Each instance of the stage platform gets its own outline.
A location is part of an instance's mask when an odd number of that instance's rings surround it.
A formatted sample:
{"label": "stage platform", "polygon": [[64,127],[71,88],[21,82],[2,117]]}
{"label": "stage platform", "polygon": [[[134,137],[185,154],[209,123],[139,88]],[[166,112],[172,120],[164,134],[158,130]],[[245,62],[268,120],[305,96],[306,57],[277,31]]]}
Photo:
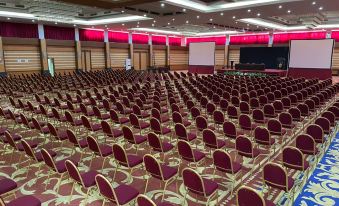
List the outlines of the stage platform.
{"label": "stage platform", "polygon": [[257,73],[269,75],[276,75],[281,77],[285,77],[287,74],[287,70],[270,69],[260,70],[242,70],[226,69],[220,69],[215,71],[218,73],[230,72],[247,73]]}

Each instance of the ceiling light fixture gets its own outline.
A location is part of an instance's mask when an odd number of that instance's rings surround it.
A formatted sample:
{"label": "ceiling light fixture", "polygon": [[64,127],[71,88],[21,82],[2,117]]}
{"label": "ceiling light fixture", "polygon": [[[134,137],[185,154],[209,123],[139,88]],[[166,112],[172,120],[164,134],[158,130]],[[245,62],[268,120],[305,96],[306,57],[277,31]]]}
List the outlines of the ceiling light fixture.
{"label": "ceiling light fixture", "polygon": [[260,12],[259,14],[258,12],[257,16],[261,16]]}
{"label": "ceiling light fixture", "polygon": [[225,13],[220,13],[221,16],[225,15],[223,14]]}
{"label": "ceiling light fixture", "polygon": [[237,17],[235,16],[231,17],[234,19]]}
{"label": "ceiling light fixture", "polygon": [[197,16],[197,19],[201,18],[199,17],[201,16]]}
{"label": "ceiling light fixture", "polygon": [[303,26],[287,26],[268,21],[258,18],[246,18],[238,20],[245,23],[253,24],[259,26],[267,27],[275,29],[284,30],[300,30],[307,29],[307,27],[302,25]]}
{"label": "ceiling light fixture", "polygon": [[205,36],[220,35],[233,34],[240,33],[240,32],[232,30],[224,30],[226,31],[211,32],[197,33],[196,36]]}
{"label": "ceiling light fixture", "polygon": [[185,7],[184,9],[182,9],[183,12],[187,12],[186,11]]}
{"label": "ceiling light fixture", "polygon": [[288,10],[287,13],[291,13],[291,10]]}
{"label": "ceiling light fixture", "polygon": [[147,28],[132,28],[129,30],[139,31],[148,32],[157,33],[168,34],[181,35],[181,32],[174,31],[164,30],[157,29]]}
{"label": "ceiling light fixture", "polygon": [[251,12],[251,9],[248,9],[247,12]]}
{"label": "ceiling light fixture", "polygon": [[313,3],[312,1],[312,5],[316,5],[316,4],[315,0]]}
{"label": "ceiling light fixture", "polygon": [[282,7],[282,5],[278,5],[280,6],[277,8],[281,9]]}
{"label": "ceiling light fixture", "polygon": [[163,3],[161,3],[161,7],[164,7],[166,5]]}
{"label": "ceiling light fixture", "polygon": [[126,22],[142,20],[147,20],[151,18],[140,16],[135,15],[131,15],[129,16],[118,17],[112,18],[103,19],[93,20],[73,20],[73,23],[81,24],[86,25],[96,25],[108,23],[117,23]]}
{"label": "ceiling light fixture", "polygon": [[323,10],[323,7],[319,7],[319,10]]}
{"label": "ceiling light fixture", "polygon": [[26,13],[13,12],[7,11],[0,11],[0,16],[12,17],[27,18],[33,18],[36,17],[32,14]]}

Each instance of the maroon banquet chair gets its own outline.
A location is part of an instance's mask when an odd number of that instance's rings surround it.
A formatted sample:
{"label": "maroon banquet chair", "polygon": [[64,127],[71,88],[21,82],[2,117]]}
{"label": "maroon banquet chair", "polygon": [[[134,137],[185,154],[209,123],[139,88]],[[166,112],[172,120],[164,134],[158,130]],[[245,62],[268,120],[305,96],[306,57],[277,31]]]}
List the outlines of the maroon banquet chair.
{"label": "maroon banquet chair", "polygon": [[224,114],[223,112],[219,110],[215,110],[213,114],[213,119],[215,128],[219,128],[217,127],[222,126],[225,120]]}
{"label": "maroon banquet chair", "polygon": [[213,114],[216,109],[216,108],[215,104],[209,102],[208,104],[207,102],[206,109],[206,113],[209,115],[213,115]]}
{"label": "maroon banquet chair", "polygon": [[148,123],[142,120],[138,120],[140,119],[135,114],[131,113],[129,116],[129,120],[132,126],[137,129],[139,130],[140,135],[142,134],[142,130],[145,129],[149,128],[150,127],[150,123]]}
{"label": "maroon banquet chair", "polygon": [[240,113],[245,114],[249,114],[251,113],[249,104],[246,102],[242,101],[241,103],[240,101],[239,107]]}
{"label": "maroon banquet chair", "polygon": [[75,186],[76,183],[80,185],[87,190],[87,192],[85,198],[85,202],[84,204],[86,205],[89,193],[92,188],[96,185],[95,178],[99,173],[93,170],[90,170],[86,172],[80,172],[76,165],[71,161],[70,160],[66,160],[65,163],[66,168],[70,178],[74,181],[72,185],[71,193],[69,199],[71,202]]}
{"label": "maroon banquet chair", "polygon": [[179,123],[183,124],[185,127],[189,127],[191,124],[191,122],[183,118],[181,114],[180,113],[175,111],[175,112],[172,113],[172,120],[174,124]]}
{"label": "maroon banquet chair", "polygon": [[237,194],[237,206],[248,206],[252,205],[259,206],[275,206],[275,205],[272,201],[266,200],[262,197],[262,195],[255,190],[249,187],[246,186],[242,186],[238,189]]}
{"label": "maroon banquet chair", "polygon": [[226,142],[224,140],[218,139],[214,132],[212,130],[208,129],[204,129],[202,133],[202,135],[203,143],[205,144],[205,148],[206,146],[210,148],[210,155],[211,153],[211,149],[218,149],[222,148],[226,146]]}
{"label": "maroon banquet chair", "polygon": [[[270,133],[267,128],[258,126],[254,130],[254,138],[255,142],[261,145],[268,146],[271,148],[271,146],[275,144],[275,139],[271,137]],[[275,145],[273,148],[273,152],[275,152]]]}
{"label": "maroon banquet chair", "polygon": [[311,117],[310,116],[310,114],[309,107],[306,105],[308,104],[300,103],[297,105],[297,107],[300,111],[302,117],[307,118]]}
{"label": "maroon banquet chair", "polygon": [[170,142],[166,141],[162,141],[155,133],[151,132],[152,133],[149,133],[147,137],[149,145],[150,145],[153,151],[158,152],[159,152],[164,155],[163,161],[164,160],[165,162],[166,158],[165,154],[173,149],[175,147]]}
{"label": "maroon banquet chair", "polygon": [[227,108],[229,104],[227,100],[225,99],[221,99],[219,105],[220,109],[224,112],[227,111]]}
{"label": "maroon banquet chair", "polygon": [[327,118],[323,117],[319,117],[315,120],[315,124],[321,127],[323,131],[324,134],[330,134],[331,130],[331,124],[329,120]]}
{"label": "maroon banquet chair", "polygon": [[339,108],[335,106],[332,106],[328,108],[327,111],[329,111],[333,113],[334,115],[335,113],[336,121],[338,121],[339,119]]}
{"label": "maroon banquet chair", "polygon": [[299,109],[295,107],[290,108],[288,111],[291,115],[293,120],[293,121],[302,122],[304,121],[304,119],[301,115],[301,113]]}
{"label": "maroon banquet chair", "polygon": [[[162,194],[162,198],[161,200],[163,201],[166,189],[169,184],[176,181],[178,174],[178,168],[174,167],[171,167],[165,164],[160,163],[156,158],[151,155],[147,154],[143,157],[143,161],[147,172],[150,176],[159,180],[165,183]],[[148,186],[150,178],[148,178],[146,182],[145,190],[144,193],[148,192],[147,191]]]}
{"label": "maroon banquet chair", "polygon": [[177,137],[177,141],[179,139],[187,140],[186,141],[190,142],[196,139],[197,137],[198,136],[194,133],[192,133],[188,132],[186,128],[183,124],[177,123],[174,128],[176,137]]}
{"label": "maroon banquet chair", "polygon": [[268,118],[273,118],[277,117],[277,115],[274,108],[271,104],[265,104],[263,108],[264,116]]}
{"label": "maroon banquet chair", "polygon": [[218,184],[212,180],[210,180],[206,178],[204,178],[194,170],[189,168],[185,168],[182,172],[183,182],[185,187],[187,191],[185,194],[185,199],[184,197],[185,200],[189,191],[197,195],[202,196],[207,199],[206,205],[208,205],[212,198],[216,198],[216,206],[218,203],[218,195],[217,191],[218,187]]}
{"label": "maroon banquet chair", "polygon": [[304,154],[309,155],[315,155],[317,160],[317,156],[316,156],[318,153],[319,152],[316,146],[316,143],[313,137],[307,134],[301,134],[296,137],[296,147]]}
{"label": "maroon banquet chair", "polygon": [[102,129],[101,124],[99,123],[93,123],[89,121],[87,117],[82,115],[81,118],[81,122],[82,120],[83,125],[88,131],[92,132],[96,132]]}
{"label": "maroon banquet chair", "polygon": [[182,160],[184,160],[188,162],[189,164],[194,163],[196,167],[204,161],[205,155],[205,154],[197,149],[192,149],[191,145],[187,141],[183,140],[179,140],[177,144],[178,152],[181,159],[179,163],[179,165],[181,164]]}
{"label": "maroon banquet chair", "polygon": [[[254,147],[254,146],[251,140],[247,137],[243,135],[239,135],[236,139],[235,144],[235,148],[237,152],[238,155],[252,159],[252,166],[254,166],[255,160],[259,157],[260,153],[260,150]],[[254,167],[252,167],[251,171],[252,173],[252,171]],[[260,167],[260,163],[259,161],[259,165]]]}
{"label": "maroon banquet chair", "polygon": [[252,118],[255,123],[264,124],[266,124],[268,120],[266,119],[262,110],[260,109],[254,109],[252,112]]}
{"label": "maroon banquet chair", "polygon": [[107,138],[103,138],[106,143],[107,139],[108,138],[112,138],[114,142],[116,139],[117,138],[123,135],[122,130],[118,129],[116,129],[110,126],[110,125],[107,121],[103,120],[102,122],[101,120],[101,126],[104,134],[105,134]]}
{"label": "maroon banquet chair", "polygon": [[330,123],[331,127],[335,127],[336,125],[336,119],[335,115],[331,112],[330,111],[327,111],[323,112],[321,116],[327,119]]}
{"label": "maroon banquet chair", "polygon": [[251,118],[247,115],[245,114],[241,114],[239,117],[239,125],[240,127],[244,132],[249,131],[250,133],[251,134],[254,129],[257,125],[251,122]]}
{"label": "maroon banquet chair", "polygon": [[223,132],[225,136],[232,139],[236,139],[237,136],[242,135],[244,134],[236,129],[236,125],[232,122],[228,121],[225,121],[223,124]]}
{"label": "maroon banquet chair", "polygon": [[[86,138],[80,139],[78,139],[74,132],[72,130],[68,129],[67,131],[66,129],[67,136],[70,143],[73,144],[72,151],[72,155],[75,154],[76,150],[76,148],[84,149],[85,148],[88,146],[88,142],[87,142]],[[81,161],[83,154],[83,152],[81,152],[80,160],[78,161]]]}
{"label": "maroon banquet chair", "polygon": [[97,106],[93,106],[93,110],[94,114],[98,119],[102,120],[106,120],[110,118],[110,114],[108,113],[101,113],[101,112]]}
{"label": "maroon banquet chair", "polygon": [[17,183],[13,180],[9,178],[3,177],[1,177],[0,180],[0,186],[1,184],[0,192],[0,196],[2,196],[2,198],[0,198],[1,201],[3,197],[4,198],[14,195],[15,197],[15,192],[18,187]]}
{"label": "maroon banquet chair", "polygon": [[280,113],[278,118],[280,122],[281,123],[283,128],[293,130],[296,126],[297,125],[293,123],[293,119],[291,114],[287,112],[283,112],[281,113]]}
{"label": "maroon banquet chair", "polygon": [[286,134],[286,130],[282,128],[282,125],[280,121],[276,119],[270,119],[267,123],[267,128],[269,131],[271,135],[284,136]]}
{"label": "maroon banquet chair", "polygon": [[[76,126],[75,127],[83,125],[83,123],[81,119],[76,119],[72,116],[70,112],[66,111],[65,114],[65,118],[66,116],[67,122],[69,122],[72,126]],[[81,129],[79,128],[78,128],[79,130]]]}
{"label": "maroon banquet chair", "polygon": [[310,135],[314,140],[316,143],[320,143],[321,144],[325,142],[324,132],[322,127],[316,124],[310,124],[306,129],[306,134]]}
{"label": "maroon banquet chair", "polygon": [[172,132],[170,128],[166,127],[161,125],[159,121],[155,118],[151,118],[150,120],[150,124],[151,130],[155,133],[160,135],[164,135],[168,134]]}
{"label": "maroon banquet chair", "polygon": [[118,124],[125,124],[129,122],[129,119],[125,117],[119,117],[118,113],[114,110],[112,108],[109,112],[111,120],[115,123]]}
{"label": "maroon banquet chair", "polygon": [[142,135],[134,135],[134,134],[131,129],[127,126],[123,126],[122,129],[124,139],[127,140],[128,143],[136,145],[136,152],[137,154],[139,145],[147,141],[147,137],[146,137]]}
{"label": "maroon banquet chair", "polygon": [[134,114],[137,115],[138,118],[146,118],[150,117],[150,114],[148,112],[142,111],[138,105],[133,105],[132,109]]}
{"label": "maroon banquet chair", "polygon": [[[41,149],[41,153],[45,163],[49,167],[51,171],[60,176],[58,179],[56,186],[56,192],[58,193],[59,191],[61,182],[67,170],[66,167],[65,163],[68,158],[57,161],[55,161],[50,153],[45,149]],[[46,183],[45,190],[47,189],[48,183]],[[51,174],[51,172],[49,172],[48,179]]]}
{"label": "maroon banquet chair", "polygon": [[173,205],[167,202],[161,202],[157,204],[155,202],[145,195],[141,194],[139,194],[136,201],[138,206],[173,206]]}
{"label": "maroon banquet chair", "polygon": [[241,173],[240,171],[242,166],[239,162],[233,160],[230,154],[223,150],[219,149],[213,152],[213,164],[215,168],[213,174],[213,179],[215,179],[215,175],[216,171],[219,171],[223,173],[228,173],[226,174],[232,175],[232,185],[231,196],[232,196],[234,188],[234,184],[236,179]]}
{"label": "maroon banquet chair", "polygon": [[281,101],[280,100],[276,100],[272,103],[275,110],[275,112],[280,113],[284,111],[284,107]]}
{"label": "maroon banquet chair", "polygon": [[208,122],[205,117],[201,116],[198,116],[195,121],[196,123],[196,127],[198,131],[202,132],[203,130],[208,128],[209,129],[213,130],[216,129],[212,126],[210,126],[209,127]]}
{"label": "maroon banquet chair", "polygon": [[134,188],[128,185],[123,184],[119,184],[117,187],[113,188],[111,183],[110,183],[103,175],[99,174],[95,176],[95,181],[99,191],[101,195],[105,198],[103,201],[102,205],[105,205],[106,201],[112,202],[118,205],[126,205],[132,202],[138,196],[139,192]]}
{"label": "maroon banquet chair", "polygon": [[160,122],[161,123],[165,123],[169,121],[170,119],[170,118],[167,114],[163,114],[163,115],[160,113],[158,109],[154,108],[152,108],[151,111],[151,117],[158,119]]}
{"label": "maroon banquet chair", "polygon": [[[308,162],[301,151],[298,148],[290,146],[287,146],[283,149],[282,154],[282,160],[283,164],[285,167],[300,171],[305,172],[310,166]],[[307,175],[307,174],[304,175],[308,176]],[[307,177],[305,179],[306,181]]]}
{"label": "maroon banquet chair", "polygon": [[132,178],[132,174],[135,168],[139,166],[143,162],[143,158],[135,154],[127,154],[127,153],[123,147],[118,144],[113,144],[112,148],[114,157],[117,163],[118,163],[116,166],[113,177],[113,180],[115,180],[115,177],[118,170],[120,166],[124,166],[125,167],[129,170],[129,174],[130,174],[129,178]]}
{"label": "maroon banquet chair", "polygon": [[238,119],[238,112],[236,107],[232,105],[230,105],[229,107],[228,105],[227,111],[227,115],[229,119],[234,119],[232,120],[237,119]]}
{"label": "maroon banquet chair", "polygon": [[263,181],[264,185],[280,190],[285,191],[287,194],[289,196],[291,195],[290,192],[293,192],[291,197],[288,197],[294,201],[294,189],[295,191],[294,183],[294,179],[288,175],[287,171],[281,166],[275,163],[270,162],[266,164],[265,164],[262,171],[263,175]]}
{"label": "maroon banquet chair", "polygon": [[104,168],[105,162],[108,157],[109,156],[114,153],[113,152],[111,146],[110,146],[106,144],[99,144],[97,140],[93,137],[92,136],[88,136],[87,139],[88,144],[88,148],[93,152],[90,163],[89,168],[91,168],[95,155],[100,157],[104,158],[102,165],[101,170]]}

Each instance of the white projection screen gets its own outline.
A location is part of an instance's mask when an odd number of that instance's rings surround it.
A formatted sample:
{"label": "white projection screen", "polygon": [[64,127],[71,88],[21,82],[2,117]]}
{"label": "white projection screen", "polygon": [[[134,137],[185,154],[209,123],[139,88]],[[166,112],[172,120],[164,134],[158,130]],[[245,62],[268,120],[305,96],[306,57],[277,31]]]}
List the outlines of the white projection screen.
{"label": "white projection screen", "polygon": [[203,43],[190,43],[189,46],[189,65],[193,65],[198,66],[198,65],[209,66],[214,66],[215,64],[215,42],[205,42]]}
{"label": "white projection screen", "polygon": [[332,65],[332,59],[334,43],[334,39],[324,39],[322,40],[291,40],[290,45],[289,68],[299,68],[320,69],[331,69]]}

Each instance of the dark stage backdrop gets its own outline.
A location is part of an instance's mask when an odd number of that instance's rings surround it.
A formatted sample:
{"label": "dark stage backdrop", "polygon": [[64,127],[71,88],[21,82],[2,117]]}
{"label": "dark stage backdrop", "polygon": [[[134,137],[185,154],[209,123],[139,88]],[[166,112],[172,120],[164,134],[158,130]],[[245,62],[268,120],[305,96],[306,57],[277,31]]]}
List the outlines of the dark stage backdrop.
{"label": "dark stage backdrop", "polygon": [[264,63],[266,68],[269,69],[287,69],[288,62],[289,48],[290,47],[244,47],[240,48],[240,63],[246,64],[247,63],[254,63],[259,64]]}

